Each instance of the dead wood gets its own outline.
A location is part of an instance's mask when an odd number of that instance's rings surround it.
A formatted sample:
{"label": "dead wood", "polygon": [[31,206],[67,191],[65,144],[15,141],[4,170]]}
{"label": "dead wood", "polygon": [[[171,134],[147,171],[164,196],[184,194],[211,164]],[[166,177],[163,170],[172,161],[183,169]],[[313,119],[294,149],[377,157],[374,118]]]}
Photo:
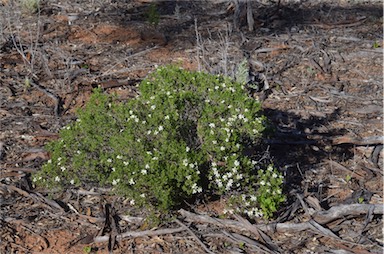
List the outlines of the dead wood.
{"label": "dead wood", "polygon": [[322,224],[326,224],[334,220],[348,216],[356,217],[361,215],[368,214],[373,207],[372,213],[378,215],[383,215],[383,205],[367,204],[352,204],[350,205],[343,205],[335,206],[325,211],[319,211],[312,215],[313,222],[295,223],[282,223],[260,224],[252,224],[252,229],[249,227],[245,227],[244,224],[233,220],[213,218],[208,216],[195,214],[182,209],[178,212],[188,221],[198,223],[207,223],[222,227],[229,228],[243,232],[246,231],[256,234],[255,230],[257,229],[268,232],[296,232],[308,229],[314,229],[325,232],[326,235],[334,237],[333,233],[324,230],[321,225],[321,230],[318,225]]}
{"label": "dead wood", "polygon": [[384,136],[371,136],[367,137],[359,138],[348,136],[342,136],[333,139],[333,144],[336,145],[345,144],[364,145],[362,146],[369,145],[374,145],[383,144],[384,138]]}
{"label": "dead wood", "polygon": [[55,104],[54,109],[54,113],[56,117],[60,117],[62,111],[62,107],[63,103],[61,98],[57,95],[49,91],[38,83],[38,82],[34,80],[30,80],[29,82],[33,87],[42,92],[53,100]]}
{"label": "dead wood", "polygon": [[[116,240],[120,241],[121,240],[128,238],[135,238],[149,236],[155,236],[167,234],[172,234],[184,231],[187,230],[183,227],[180,227],[176,228],[165,229],[153,230],[149,230],[137,232],[133,232],[131,231],[116,235]],[[94,238],[94,243],[106,242],[109,240],[109,236],[98,236]]]}
{"label": "dead wood", "polygon": [[193,238],[198,242],[207,253],[209,253],[213,254],[215,252],[210,251],[209,249],[200,239],[192,230],[179,220],[177,219],[175,219],[175,222],[178,224],[190,233]]}
{"label": "dead wood", "polygon": [[[250,238],[240,234],[235,233],[231,233],[224,231],[222,231],[224,235],[234,243],[236,244],[243,243],[241,242],[246,243],[248,248],[252,248],[253,249],[259,253],[276,253],[270,250],[262,244]],[[224,237],[222,236],[216,236],[219,237]]]}
{"label": "dead wood", "polygon": [[349,205],[341,205],[335,206],[329,209],[330,210],[322,211],[318,212],[313,215],[313,219],[317,222],[321,224],[325,224],[330,222],[336,219],[341,218],[348,216],[358,216],[366,214],[368,214],[372,206],[373,208],[374,206],[372,213],[376,215],[383,215],[383,205],[381,204],[351,204]]}

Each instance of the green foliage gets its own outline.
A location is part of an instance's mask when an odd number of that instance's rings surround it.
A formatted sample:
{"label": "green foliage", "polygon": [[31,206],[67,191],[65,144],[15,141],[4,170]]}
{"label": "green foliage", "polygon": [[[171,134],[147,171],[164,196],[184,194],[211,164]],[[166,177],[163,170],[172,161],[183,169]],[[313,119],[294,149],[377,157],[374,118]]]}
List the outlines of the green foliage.
{"label": "green foliage", "polygon": [[83,248],[83,252],[89,254],[87,253],[91,253],[92,249],[92,247],[90,246],[86,246]]}
{"label": "green foliage", "polygon": [[271,216],[285,197],[281,194],[282,176],[271,166],[264,170],[266,166],[245,155],[245,150],[258,144],[266,127],[266,118],[260,114],[260,103],[249,97],[240,83],[235,83],[224,77],[195,72],[188,72],[176,67],[165,67],[157,70],[140,84],[141,95],[124,103],[119,102],[115,96],[109,96],[96,89],[86,107],[78,112],[78,120],[63,128],[60,132],[61,139],[46,146],[51,153],[51,158],[33,178],[35,183],[51,188],[64,188],[70,186],[112,186],[114,190],[130,199],[130,205],[146,205],[162,211],[177,207],[185,200],[201,193],[227,195],[232,200],[237,212],[245,212],[250,216]]}
{"label": "green foliage", "polygon": [[237,82],[242,84],[246,84],[248,82],[249,70],[248,62],[246,58],[244,58],[242,62],[238,65],[237,70],[235,76],[236,83]]}
{"label": "green foliage", "polygon": [[376,48],[380,48],[380,46],[379,42],[375,41],[373,44],[373,48],[376,49]]}
{"label": "green foliage", "polygon": [[147,19],[151,25],[156,26],[157,26],[160,20],[160,16],[156,5],[157,4],[151,3],[148,10],[147,15]]}
{"label": "green foliage", "polygon": [[40,4],[40,0],[20,0],[20,3],[23,9],[28,12],[32,13],[36,13],[39,9]]}

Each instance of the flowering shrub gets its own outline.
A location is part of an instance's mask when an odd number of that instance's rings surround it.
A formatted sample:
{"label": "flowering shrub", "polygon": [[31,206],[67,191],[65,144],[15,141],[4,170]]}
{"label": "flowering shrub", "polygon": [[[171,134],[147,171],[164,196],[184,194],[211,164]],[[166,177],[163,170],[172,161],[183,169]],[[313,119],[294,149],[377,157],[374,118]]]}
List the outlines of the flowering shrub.
{"label": "flowering shrub", "polygon": [[272,165],[264,170],[262,164],[245,155],[245,149],[255,146],[259,142],[266,125],[265,117],[260,114],[260,103],[249,97],[241,84],[232,82],[225,77],[186,71],[176,67],[165,67],[157,70],[140,84],[140,96],[123,103],[118,101],[116,97],[103,94],[100,89],[96,89],[85,109],[79,111],[77,121],[63,128],[60,132],[61,139],[47,145],[52,157],[33,178],[35,183],[50,187],[84,186],[97,185],[110,185],[119,193],[129,198],[131,205],[148,205],[164,210],[176,207],[184,200],[200,193],[225,195],[230,198],[232,206],[229,210],[248,214],[250,217],[261,216],[270,217],[284,199],[281,192],[282,176]]}

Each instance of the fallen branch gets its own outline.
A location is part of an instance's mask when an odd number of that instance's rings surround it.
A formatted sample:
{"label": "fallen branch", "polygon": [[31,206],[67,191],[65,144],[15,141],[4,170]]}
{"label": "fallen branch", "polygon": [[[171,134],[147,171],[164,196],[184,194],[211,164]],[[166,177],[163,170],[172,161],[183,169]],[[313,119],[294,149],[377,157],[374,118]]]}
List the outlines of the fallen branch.
{"label": "fallen branch", "polygon": [[[373,207],[372,213],[376,215],[383,215],[383,206],[379,204],[353,204],[349,205],[343,205],[335,206],[326,211],[320,211],[312,215],[313,221],[319,224],[326,224],[337,219],[342,218],[346,216],[358,216],[368,214]],[[220,227],[224,227],[234,229],[243,232],[250,232],[249,228],[245,227],[244,224],[233,220],[213,218],[209,216],[192,213],[187,211],[183,209],[179,209],[179,213],[184,216],[186,221],[202,223],[208,223]],[[302,223],[282,223],[260,224],[253,224],[252,226],[256,228],[265,232],[297,232],[302,231],[308,229],[313,229],[314,226],[308,222]]]}
{"label": "fallen branch", "polygon": [[313,215],[313,219],[318,223],[323,224],[325,224],[337,219],[342,218],[346,216],[358,216],[366,214],[368,214],[372,208],[373,206],[373,214],[382,215],[383,215],[383,209],[384,209],[382,204],[352,204],[348,205],[343,205],[335,206],[329,209],[330,210],[322,211],[318,212]]}
{"label": "fallen branch", "polygon": [[191,234],[191,235],[202,247],[207,253],[213,254],[213,252],[209,250],[209,249],[200,239],[192,230],[180,221],[181,220],[176,219],[175,222],[177,223]]}
{"label": "fallen branch", "polygon": [[348,144],[361,145],[365,146],[366,145],[373,145],[384,144],[384,136],[372,136],[361,138],[357,138],[349,136],[343,136],[333,139],[333,145]]}
{"label": "fallen branch", "polygon": [[[116,240],[122,240],[125,238],[134,238],[148,236],[155,236],[167,234],[171,234],[180,232],[185,231],[185,227],[177,227],[179,228],[167,229],[153,230],[149,230],[137,232],[127,232],[120,234],[116,235]],[[94,242],[97,243],[106,242],[110,239],[108,235],[106,236],[99,236],[94,238]]]}

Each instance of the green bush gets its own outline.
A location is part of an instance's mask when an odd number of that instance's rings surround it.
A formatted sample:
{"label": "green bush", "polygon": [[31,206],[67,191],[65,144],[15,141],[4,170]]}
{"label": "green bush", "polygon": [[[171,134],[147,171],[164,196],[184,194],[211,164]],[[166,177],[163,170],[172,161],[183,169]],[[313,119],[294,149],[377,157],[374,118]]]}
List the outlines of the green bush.
{"label": "green bush", "polygon": [[[140,84],[140,96],[123,103],[118,101],[117,97],[104,94],[100,89],[96,89],[86,107],[78,112],[78,120],[60,130],[60,140],[49,143],[47,147],[51,154],[51,158],[33,178],[35,183],[48,187],[64,188],[70,186],[113,186],[114,190],[130,199],[132,205],[147,205],[162,210],[174,209],[186,199],[192,198],[200,193],[226,195],[238,212],[247,213],[250,217],[259,216],[270,217],[284,197],[281,193],[282,176],[271,166],[264,170],[262,164],[245,155],[245,150],[258,144],[266,127],[266,118],[260,114],[260,103],[249,97],[241,84],[232,82],[224,77],[195,72],[189,72],[176,67],[164,67],[157,70]],[[228,212],[234,211],[231,207]]]}

